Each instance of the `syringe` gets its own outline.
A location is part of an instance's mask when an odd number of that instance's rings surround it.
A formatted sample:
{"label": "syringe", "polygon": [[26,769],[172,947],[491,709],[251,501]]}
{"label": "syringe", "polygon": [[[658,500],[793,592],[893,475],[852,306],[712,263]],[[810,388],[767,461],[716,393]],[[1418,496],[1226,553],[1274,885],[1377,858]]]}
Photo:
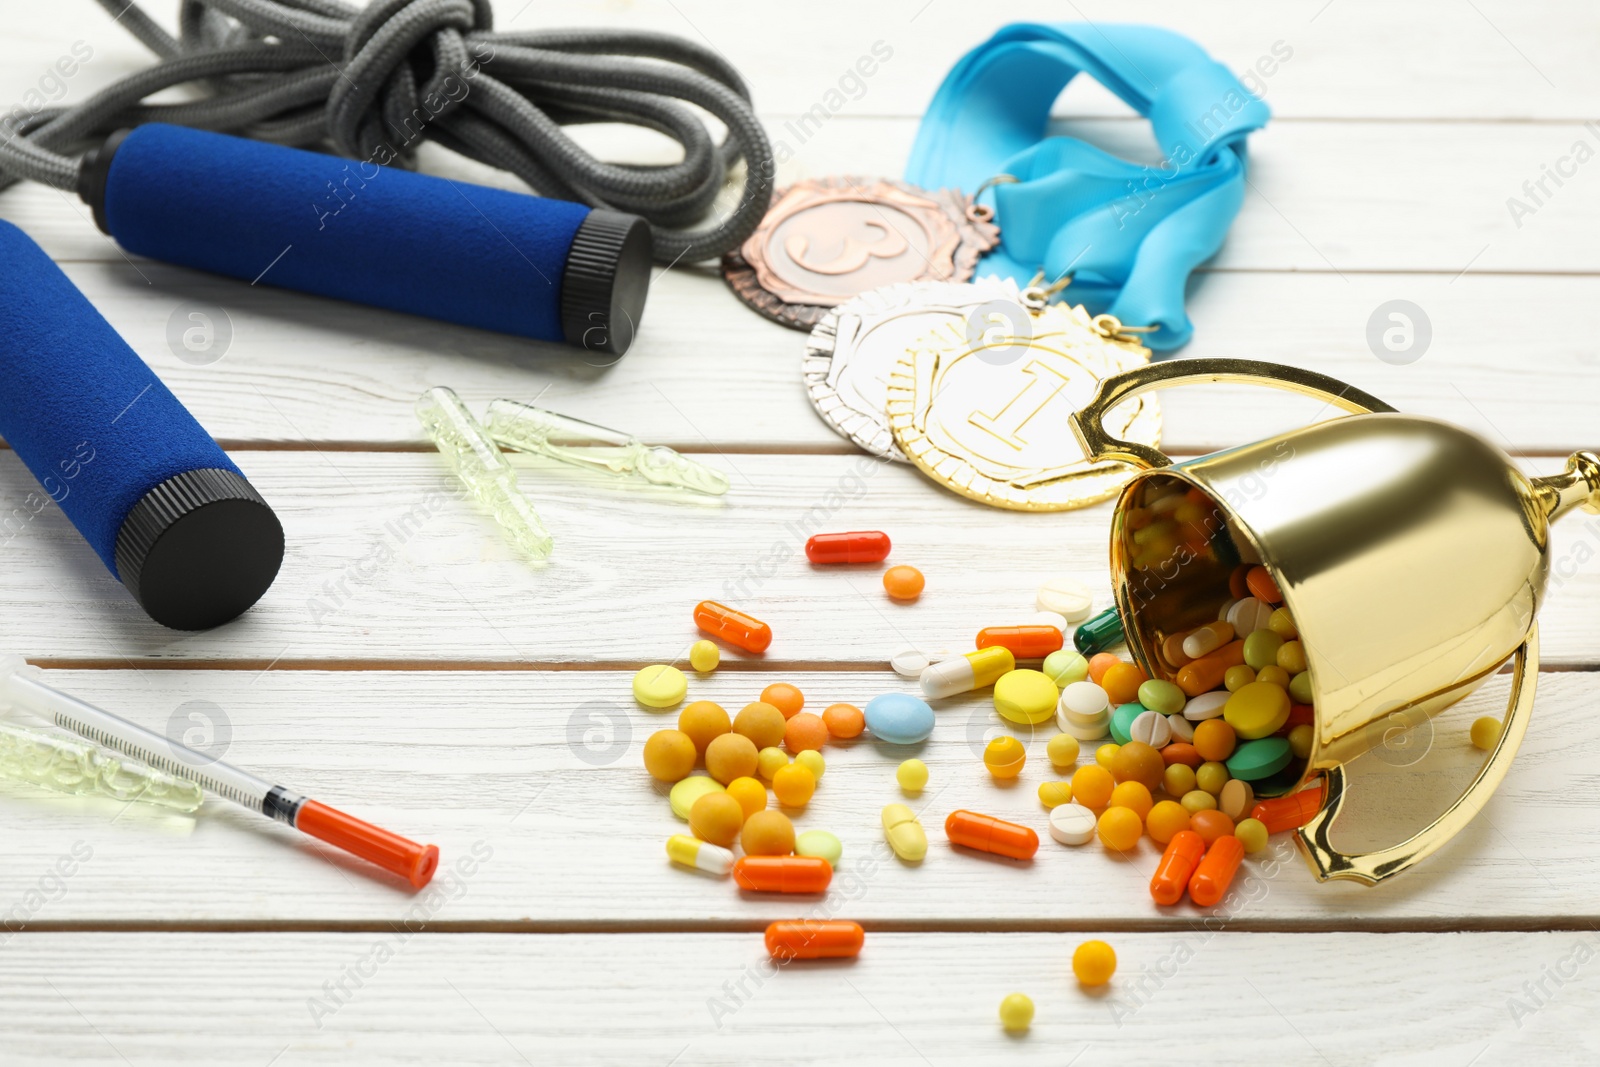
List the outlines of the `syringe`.
{"label": "syringe", "polygon": [[53,688],[42,681],[43,672],[15,656],[0,657],[0,701],[41,716],[104,747],[120,752],[176,777],[193,781],[208,791],[291,826],[398,875],[419,890],[429,883],[437,867],[439,852],[435,845],[421,845],[255,776]]}

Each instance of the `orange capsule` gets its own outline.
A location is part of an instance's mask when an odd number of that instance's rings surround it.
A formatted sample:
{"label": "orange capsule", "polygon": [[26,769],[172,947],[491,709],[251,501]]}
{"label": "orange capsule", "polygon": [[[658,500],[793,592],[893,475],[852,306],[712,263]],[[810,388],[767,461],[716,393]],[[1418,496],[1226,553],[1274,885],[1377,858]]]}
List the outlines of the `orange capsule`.
{"label": "orange capsule", "polygon": [[1216,839],[1200,862],[1189,882],[1188,889],[1191,900],[1199,906],[1208,907],[1220,901],[1227,891],[1244,855],[1244,847],[1236,836],[1225,835]]}
{"label": "orange capsule", "polygon": [[1166,846],[1150,885],[1151,896],[1160,905],[1172,905],[1179,901],[1206,852],[1205,844],[1199,835],[1191,830],[1181,830],[1174,834]]}
{"label": "orange capsule", "polygon": [[1196,769],[1205,761],[1198,751],[1192,744],[1181,742],[1173,742],[1159,750],[1164,763],[1168,766],[1179,763]]}
{"label": "orange capsule", "polygon": [[1306,704],[1291,704],[1289,716],[1283,729],[1285,733],[1296,726],[1301,725],[1312,725],[1315,721],[1314,706]]}
{"label": "orange capsule", "polygon": [[1064,643],[1062,631],[1054,626],[1044,625],[1022,625],[1024,626],[991,627],[980,630],[976,637],[975,648],[982,649],[993,646],[1005,647],[1018,659],[1040,659],[1062,648]]}
{"label": "orange capsule", "polygon": [[772,641],[772,630],[767,624],[753,617],[713,601],[703,601],[696,606],[693,613],[696,626],[703,631],[753,653],[763,653]]}
{"label": "orange capsule", "polygon": [[1191,698],[1216,689],[1222,685],[1224,675],[1229,668],[1243,664],[1243,639],[1231,642],[1187,664],[1178,671],[1175,677],[1176,684]]}
{"label": "orange capsule", "polygon": [[993,817],[965,810],[955,810],[946,818],[945,829],[947,837],[954,844],[1017,859],[1031,859],[1036,853],[1039,841],[1036,833],[1030,828]]}
{"label": "orange capsule", "polygon": [[831,881],[832,868],[826,859],[819,857],[788,855],[747,855],[737,860],[733,867],[733,879],[741,889],[764,892],[793,893],[820,893],[826,891]]}
{"label": "orange capsule", "polygon": [[858,955],[864,943],[864,930],[856,921],[824,920],[800,921],[774,921],[765,930],[765,944],[769,955],[775,960],[807,959],[853,957]]}
{"label": "orange capsule", "polygon": [[1261,601],[1274,606],[1282,604],[1283,596],[1275,580],[1269,571],[1264,566],[1255,566],[1250,569],[1246,577],[1246,583],[1250,595]]}
{"label": "orange capsule", "polygon": [[889,555],[891,548],[890,538],[885,533],[878,531],[858,531],[842,533],[818,534],[807,539],[805,550],[808,559],[812,564],[826,565],[872,563],[881,561]]}
{"label": "orange capsule", "polygon": [[1322,809],[1323,791],[1320,783],[1311,787],[1292,794],[1259,801],[1251,810],[1250,817],[1262,823],[1270,834],[1302,827]]}

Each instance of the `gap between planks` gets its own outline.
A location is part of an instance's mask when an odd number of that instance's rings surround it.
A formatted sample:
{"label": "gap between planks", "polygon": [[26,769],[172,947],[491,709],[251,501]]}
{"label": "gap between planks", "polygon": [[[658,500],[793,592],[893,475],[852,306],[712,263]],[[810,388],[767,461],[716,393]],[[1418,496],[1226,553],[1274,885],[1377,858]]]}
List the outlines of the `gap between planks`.
{"label": "gap between planks", "polygon": [[[656,665],[658,661],[578,661],[422,660],[346,659],[342,660],[249,658],[222,660],[192,659],[164,659],[134,660],[128,657],[71,658],[29,657],[29,664],[48,669],[78,670],[199,671],[335,671],[538,672],[548,671],[629,672]],[[842,673],[881,670],[887,666],[882,658],[854,661],[770,660],[747,659],[725,660],[717,667],[717,672],[760,673],[779,671],[815,673]],[[1540,665],[1540,674],[1600,672],[1600,660],[1593,663],[1560,663]],[[1511,673],[1509,662],[1496,673]]]}
{"label": "gap between planks", "polygon": [[[1492,933],[1600,931],[1600,914],[1553,916],[1488,916],[1390,919],[1348,916],[1324,922],[1305,919],[1228,919],[1206,914],[1195,913],[1139,919],[1036,920],[1013,922],[997,920],[861,920],[867,933],[969,934],[974,933],[1116,933],[1137,934],[1190,932],[1300,934],[1358,933],[1375,934]],[[760,933],[767,927],[767,919],[693,920],[569,920],[430,921],[416,925],[415,933],[435,934],[602,935]],[[32,922],[7,934],[182,933],[217,934],[294,933],[360,934],[393,932],[400,924],[396,921],[295,920],[211,921],[112,920],[108,921]],[[795,897],[797,911],[818,901],[814,896]]]}

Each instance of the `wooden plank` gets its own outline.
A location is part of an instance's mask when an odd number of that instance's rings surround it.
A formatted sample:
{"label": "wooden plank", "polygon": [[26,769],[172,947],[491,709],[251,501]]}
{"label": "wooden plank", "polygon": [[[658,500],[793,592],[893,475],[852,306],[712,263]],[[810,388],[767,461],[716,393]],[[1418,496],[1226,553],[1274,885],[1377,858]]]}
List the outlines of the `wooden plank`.
{"label": "wooden plank", "polygon": [[[400,931],[379,934],[26,936],[12,939],[0,964],[0,984],[13,1008],[0,1025],[10,1064],[298,1064],[323,1062],[744,1065],[780,1055],[787,1064],[1121,1064],[1135,1041],[1140,1053],[1168,1060],[1423,1064],[1503,1063],[1511,1055],[1581,1063],[1600,1051],[1588,1014],[1596,988],[1593,933],[1369,935],[1344,933],[1241,935],[1197,929],[1180,935],[1115,935],[1120,970],[1107,991],[1092,995],[1075,986],[1068,962],[1079,936],[872,933],[857,961],[770,964],[756,935],[433,936]],[[1037,1009],[1031,1032],[1013,1038],[1000,1031],[995,1010],[1005,994],[1030,992]]]}
{"label": "wooden plank", "polygon": [[[655,0],[619,5],[590,0],[530,5],[514,0],[495,3],[496,28],[515,31],[561,26],[622,27],[670,32],[705,43],[727,55],[750,80],[758,106],[772,114],[800,114],[820,105],[836,114],[919,115],[950,64],[1001,25],[1014,20],[1155,24],[1189,35],[1236,72],[1257,71],[1250,85],[1263,93],[1281,118],[1590,118],[1600,82],[1582,42],[1594,12],[1578,0],[1541,4],[1535,16],[1506,0],[1478,0],[1469,6],[1442,0],[1395,4],[1366,0],[1230,3],[1225,14],[1175,0],[1054,0],[1002,13],[925,0],[903,0],[866,7],[841,0],[817,2],[776,32],[766,12],[706,0]],[[84,0],[70,5],[30,5],[19,11],[0,48],[0,100],[20,100],[76,38],[88,41],[95,55],[68,83],[71,101],[150,61],[150,55],[97,6]],[[1073,87],[1066,105],[1085,114],[1122,115],[1127,109],[1098,86]],[[879,40],[892,53],[873,74],[859,81],[844,78]],[[148,0],[140,6],[171,28],[176,4]]]}
{"label": "wooden plank", "polygon": [[[258,287],[147,262],[136,268],[120,263],[67,263],[68,274],[215,436],[232,445],[426,447],[410,405],[432,384],[449,384],[477,409],[499,396],[513,396],[638,434],[645,440],[697,451],[854,450],[815,415],[798,372],[805,338],[747,311],[708,273],[674,270],[657,279],[641,337],[632,351],[616,363],[569,349]],[[1413,275],[1252,274],[1208,273],[1196,283],[1190,305],[1197,337],[1183,355],[1255,358],[1309,367],[1369,391],[1404,410],[1454,421],[1515,452],[1560,453],[1597,445],[1588,388],[1597,373],[1590,340],[1600,332],[1600,278]],[[1327,413],[1324,405],[1272,390],[1242,386],[1165,391],[1163,441],[1176,452],[1203,453],[1290,428]],[[1414,363],[1396,365],[1376,358],[1367,338],[1369,320],[1391,299],[1409,299],[1427,316],[1431,340]],[[190,351],[184,338],[209,322],[211,353]]]}
{"label": "wooden plank", "polygon": [[[1543,177],[1542,166],[1572,155],[1579,140],[1592,155],[1600,145],[1600,134],[1579,124],[1427,123],[1340,122],[1275,124],[1251,141],[1250,190],[1214,268],[1237,270],[1298,270],[1349,276],[1358,272],[1506,273],[1593,273],[1600,269],[1600,200],[1583,192],[1596,177],[1570,159],[1560,166],[1571,173],[1560,186]],[[914,119],[840,117],[807,141],[779,170],[779,181],[842,173],[900,175],[916,129]],[[0,208],[57,259],[127,263],[126,256],[92,225],[84,205],[52,189],[25,186],[0,193]],[[1161,163],[1145,130],[1128,122],[1081,119],[1060,128],[1128,158],[1154,165]],[[437,151],[424,160],[425,170],[515,188],[515,179]],[[1543,191],[1526,192],[1523,182],[1544,180]],[[628,139],[614,136],[607,142],[630,152]],[[770,121],[776,136],[782,123]]]}
{"label": "wooden plank", "polygon": [[[534,457],[517,457],[524,483],[556,539],[554,556],[542,570],[520,562],[490,519],[462,498],[437,455],[337,452],[239,452],[242,466],[285,523],[289,548],[282,572],[264,600],[234,623],[207,632],[178,634],[149,621],[54,508],[19,524],[4,563],[7,611],[0,615],[0,642],[32,657],[120,664],[128,660],[271,662],[645,663],[679,660],[694,637],[691,607],[707,597],[739,604],[775,627],[767,661],[875,665],[906,646],[965,651],[976,628],[1031,612],[1038,583],[1058,571],[1105,589],[1107,503],[1067,514],[1014,513],[983,507],[932,486],[914,469],[861,456],[708,455],[734,482],[728,497],[714,502],[674,500],[667,492],[635,492]],[[1595,665],[1593,606],[1600,594],[1600,519],[1580,514],[1555,526],[1552,543],[1553,576],[1542,616],[1545,663]],[[915,563],[928,577],[928,592],[914,605],[893,605],[880,590],[878,567],[818,572],[802,559],[805,537],[826,529],[882,529],[897,541],[893,561]],[[13,455],[0,458],[0,516],[23,507],[34,484]],[[1546,458],[1535,469],[1560,467]]]}
{"label": "wooden plank", "polygon": [[[1055,726],[1012,730],[1027,746],[1029,762],[1015,785],[996,785],[981,766],[982,745],[1005,730],[986,694],[943,702],[933,737],[922,746],[885,746],[867,739],[826,747],[828,769],[796,827],[833,831],[845,845],[840,869],[827,897],[766,897],[668,864],[664,839],[686,829],[642,767],[643,742],[677,716],[643,710],[631,700],[628,671],[49,671],[51,684],[398,833],[438,845],[447,865],[477,854],[478,868],[418,897],[382,875],[260,816],[216,800],[193,818],[0,783],[10,859],[0,870],[0,902],[10,902],[12,926],[338,924],[383,929],[426,905],[429,922],[443,928],[551,930],[580,926],[751,929],[777,918],[830,912],[903,928],[1188,929],[1207,913],[1188,905],[1157,909],[1146,893],[1158,850],[1147,840],[1124,860],[1094,844],[1073,850],[1051,841],[1035,788],[1056,777],[1043,753]],[[1316,884],[1284,835],[1240,874],[1241,902],[1227,917],[1236,929],[1581,926],[1600,922],[1591,887],[1600,876],[1600,804],[1579,789],[1591,757],[1570,739],[1585,730],[1600,692],[1600,673],[1558,672],[1542,676],[1535,722],[1503,785],[1465,832],[1417,870],[1373,890],[1346,883]],[[1388,739],[1381,758],[1367,757],[1352,769],[1351,806],[1335,841],[1355,850],[1406,838],[1462,790],[1481,756],[1465,739],[1472,717],[1500,712],[1508,683],[1503,677],[1422,732]],[[723,671],[692,680],[690,695],[738,710],[772,680],[795,680],[814,708],[908,687],[889,672]],[[1034,861],[1019,863],[951,849],[941,829],[945,815],[962,807],[1034,826],[1043,843]],[[932,848],[922,865],[902,865],[882,844],[881,805],[903,801],[920,811]],[[919,798],[904,798],[892,780],[895,765],[914,754],[930,765],[930,785]],[[31,903],[28,895],[63,854],[78,859],[65,890]]]}

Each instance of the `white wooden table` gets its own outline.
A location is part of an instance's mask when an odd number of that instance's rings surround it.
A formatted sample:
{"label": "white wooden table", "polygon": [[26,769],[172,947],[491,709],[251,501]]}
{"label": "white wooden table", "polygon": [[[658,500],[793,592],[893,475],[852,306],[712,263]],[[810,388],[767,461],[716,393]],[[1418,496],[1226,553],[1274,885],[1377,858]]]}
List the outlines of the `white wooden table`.
{"label": "white wooden table", "polygon": [[[953,854],[939,835],[919,870],[882,858],[877,821],[897,759],[868,742],[828,750],[829,773],[799,826],[834,830],[845,843],[845,867],[826,902],[755,899],[666,865],[661,842],[679,827],[639,764],[644,737],[670,720],[630,701],[631,671],[685,655],[695,601],[734,595],[780,634],[767,663],[732,655],[690,694],[741,707],[771,680],[795,680],[818,706],[900,687],[885,658],[904,647],[960,652],[976,628],[1029,610],[1040,578],[1064,571],[1105,589],[1106,506],[1060,515],[1009,514],[966,504],[906,469],[866,462],[812,414],[798,378],[802,338],[743,309],[709,267],[677,268],[656,279],[638,345],[607,368],[560,349],[196,274],[123,256],[68,197],[35,186],[0,193],[0,214],[32,233],[232,454],[284,520],[289,551],[276,586],[246,617],[207,634],[174,634],[147,621],[55,510],[10,541],[0,565],[0,645],[46,667],[62,686],[160,729],[212,728],[230,760],[442,848],[446,863],[431,889],[415,897],[278,826],[218,803],[187,819],[0,785],[0,1061],[127,1064],[497,1063],[568,1064],[1269,1062],[1487,1065],[1533,1050],[1550,1062],[1596,1062],[1600,984],[1600,812],[1593,769],[1600,676],[1600,519],[1573,517],[1555,533],[1538,714],[1514,770],[1471,828],[1418,871],[1379,889],[1316,884],[1286,845],[1249,869],[1247,902],[1225,916],[1150,904],[1151,846],[1128,862],[1051,843],[1026,867]],[[502,26],[639,25],[708,40],[746,73],[769,128],[795,151],[779,176],[899,173],[922,107],[955,57],[1009,19],[1143,20],[1185,31],[1238,71],[1284,45],[1293,52],[1263,84],[1275,120],[1251,141],[1251,191],[1223,252],[1192,287],[1196,338],[1185,354],[1273,358],[1336,375],[1401,407],[1470,426],[1540,473],[1600,441],[1600,163],[1585,162],[1519,223],[1506,203],[1582,142],[1600,148],[1599,13],[1588,3],[1095,0],[1011,4],[576,0],[499,6]],[[413,397],[432,384],[450,384],[476,407],[499,395],[528,399],[693,452],[733,478],[722,506],[692,506],[519,459],[557,546],[544,572],[520,564],[482,513],[456,499],[395,526],[448,481],[410,414]],[[20,101],[75,40],[94,49],[65,96],[76,101],[150,58],[88,0],[11,5],[0,47],[0,101]],[[1358,813],[1366,833],[1390,835],[1457,791],[1472,762],[1464,725],[1504,697],[1504,678],[1438,723],[1425,760],[1367,769]],[[940,711],[925,821],[963,805],[1044,825],[1032,788],[1047,775],[1040,733],[1023,784],[1006,791],[986,780],[974,750],[1001,728],[984,699]],[[1191,454],[1292,426],[1316,410],[1271,392],[1218,387],[1165,394],[1168,448]],[[805,566],[793,525],[830,506],[820,529],[884,528],[929,581],[919,604],[889,605],[873,573],[821,574]],[[769,968],[760,945],[765,922],[824,910],[863,921],[869,945],[855,963]],[[1145,127],[1096,87],[1080,86],[1060,103],[1064,129],[1155,162]],[[1432,347],[1407,367],[1377,360],[1364,340],[1369,314],[1395,297],[1415,301],[1432,321]],[[223,309],[234,333],[224,359],[202,367],[178,360],[165,338],[186,301]],[[801,145],[784,130],[879,40],[894,51],[865,89]],[[1113,942],[1122,963],[1108,993],[1086,996],[1070,978],[1071,949],[1091,935]],[[1025,1039],[1002,1035],[995,1008],[1009,991],[1029,992],[1039,1012]],[[0,510],[17,505],[32,483],[10,453],[0,456]],[[508,180],[430,150],[425,166],[489,182]],[[1398,605],[1373,604],[1373,627],[1406,625]]]}

